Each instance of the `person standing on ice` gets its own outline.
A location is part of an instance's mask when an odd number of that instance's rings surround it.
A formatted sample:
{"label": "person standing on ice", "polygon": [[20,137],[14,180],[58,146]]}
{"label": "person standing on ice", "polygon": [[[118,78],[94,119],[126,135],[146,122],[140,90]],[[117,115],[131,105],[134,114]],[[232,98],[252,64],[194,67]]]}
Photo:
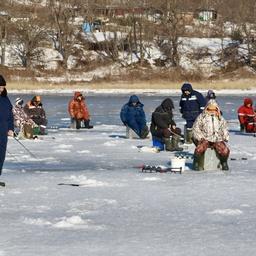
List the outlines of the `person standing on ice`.
{"label": "person standing on ice", "polygon": [[208,147],[214,148],[220,161],[223,170],[228,170],[229,168],[227,162],[229,155],[230,151],[226,144],[229,139],[229,134],[226,120],[225,120],[221,114],[219,106],[215,100],[210,100],[206,106],[204,110],[197,118],[193,125],[192,130],[192,138],[196,146],[194,153],[194,159],[193,166],[194,170],[203,170],[202,161],[203,156]]}
{"label": "person standing on ice", "polygon": [[146,123],[146,116],[143,108],[144,106],[136,95],[132,95],[131,97],[130,95],[129,101],[123,106],[121,110],[120,115],[121,120],[125,126],[127,126],[133,130],[139,137],[143,139],[146,138],[149,132],[148,127]]}
{"label": "person standing on ice", "polygon": [[192,85],[188,83],[184,83],[181,88],[182,94],[180,100],[179,106],[182,117],[186,120],[186,124],[184,129],[185,141],[187,143],[191,144],[192,142],[192,127],[194,122],[198,116],[203,111],[206,104],[206,100],[202,94],[195,90],[193,90]]}
{"label": "person standing on ice", "polygon": [[23,100],[20,98],[16,98],[15,103],[15,105],[13,109],[14,122],[15,130],[17,130],[18,136],[20,138],[26,138],[30,139],[33,138],[33,128],[37,126],[33,120],[29,118],[27,114],[25,112],[23,106]]}
{"label": "person standing on ice", "polygon": [[[151,125],[150,130],[152,135],[153,143],[153,147],[155,147],[159,149],[159,150],[174,151],[180,151],[184,150],[180,147],[178,145],[181,135],[181,129],[176,127],[176,124],[173,119],[173,115],[172,111],[174,108],[173,101],[169,98],[165,98],[167,99],[164,99],[160,106],[158,106],[152,114]],[[171,141],[170,137],[172,137]]]}
{"label": "person standing on ice", "polygon": [[[75,91],[74,96],[72,100],[71,99],[68,105],[68,111],[70,115],[71,119],[71,128],[75,128],[78,129],[83,128],[90,129],[94,127],[91,125],[90,124],[90,114],[87,106],[85,100],[84,96],[80,93],[82,92],[76,92]],[[81,126],[82,121],[84,123],[84,127]]]}
{"label": "person standing on ice", "polygon": [[244,132],[245,131],[249,133],[252,132],[256,132],[256,114],[253,108],[253,102],[251,98],[245,98],[244,100],[244,104],[238,108],[237,113],[238,113],[238,117],[240,124],[240,131]]}
{"label": "person standing on ice", "polygon": [[8,137],[9,136],[13,137],[14,133],[14,125],[12,109],[12,105],[7,95],[6,85],[6,81],[2,75],[0,75],[0,175],[1,175],[6,153],[6,149],[7,145]]}
{"label": "person standing on ice", "polygon": [[28,101],[26,105],[24,106],[24,110],[25,112],[28,116],[31,119],[39,126],[40,130],[38,133],[42,135],[45,135],[46,133],[46,127],[48,122],[46,116],[45,109],[44,111],[43,105],[41,101],[41,97],[39,96],[35,96],[31,99],[33,100]]}
{"label": "person standing on ice", "polygon": [[216,100],[216,95],[214,91],[212,90],[208,90],[206,97],[205,96],[206,104],[207,104],[209,100],[213,99]]}

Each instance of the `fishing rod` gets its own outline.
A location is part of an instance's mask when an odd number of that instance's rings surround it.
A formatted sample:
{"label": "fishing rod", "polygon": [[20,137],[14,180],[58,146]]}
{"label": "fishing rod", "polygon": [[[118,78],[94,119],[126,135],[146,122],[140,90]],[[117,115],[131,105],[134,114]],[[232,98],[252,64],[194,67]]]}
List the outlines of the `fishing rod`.
{"label": "fishing rod", "polygon": [[17,141],[30,155],[36,159],[38,159],[26,146],[22,143],[14,136],[13,139],[14,137],[15,141]]}

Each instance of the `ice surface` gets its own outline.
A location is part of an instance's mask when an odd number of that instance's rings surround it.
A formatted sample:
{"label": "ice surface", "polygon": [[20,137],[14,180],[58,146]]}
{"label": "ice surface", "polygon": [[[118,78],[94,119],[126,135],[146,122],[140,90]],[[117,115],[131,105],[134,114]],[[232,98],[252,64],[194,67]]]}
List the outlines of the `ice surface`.
{"label": "ice surface", "polygon": [[[58,130],[50,129],[48,135],[36,141],[22,140],[23,144],[36,155],[37,159],[32,158],[14,139],[9,139],[7,156],[1,180],[6,181],[6,188],[0,188],[0,256],[41,256],[98,255],[103,256],[128,255],[139,256],[144,255],[215,256],[230,255],[235,256],[254,255],[256,250],[255,240],[256,230],[255,212],[256,208],[256,155],[255,150],[256,138],[251,135],[243,135],[238,132],[236,110],[243,100],[243,95],[217,95],[224,117],[229,121],[231,156],[237,160],[229,161],[230,172],[215,171],[197,172],[191,170],[192,160],[188,158],[184,174],[158,173],[141,173],[139,167],[143,164],[168,166],[173,153],[168,152],[154,153],[148,150],[152,144],[150,139],[142,140],[125,139],[126,128],[121,124],[119,113],[122,106],[128,99],[130,95],[94,95],[86,97],[95,129],[72,131],[65,128],[69,123],[66,105],[72,95],[44,95],[42,99],[49,119],[49,126],[63,127]],[[148,122],[152,112],[165,97],[158,95],[140,95],[141,100],[144,104]],[[184,123],[178,111],[179,96],[171,96],[175,104],[175,119],[178,125],[183,128]],[[23,94],[24,101],[30,99],[33,95]],[[193,146],[186,145],[186,151],[193,152]],[[10,95],[12,102],[18,95]],[[76,184],[80,186],[71,186],[67,184]],[[251,97],[256,100],[256,93]],[[248,160],[240,160],[244,156]]]}

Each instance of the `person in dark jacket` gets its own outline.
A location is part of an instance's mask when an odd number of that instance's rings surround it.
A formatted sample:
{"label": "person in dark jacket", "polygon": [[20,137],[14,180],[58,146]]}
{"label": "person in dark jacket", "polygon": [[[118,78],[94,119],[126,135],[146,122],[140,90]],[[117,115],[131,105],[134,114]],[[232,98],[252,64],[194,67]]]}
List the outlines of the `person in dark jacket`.
{"label": "person in dark jacket", "polygon": [[41,97],[39,96],[35,96],[24,106],[24,110],[28,117],[34,121],[36,125],[37,125],[41,128],[40,129],[39,133],[42,135],[46,134],[46,130],[47,122],[46,114],[41,101]]}
{"label": "person in dark jacket", "polygon": [[12,136],[13,138],[14,130],[14,125],[12,109],[12,105],[7,95],[6,85],[6,81],[2,75],[0,75],[0,175],[1,175],[6,153],[6,151],[8,136]]}
{"label": "person in dark jacket", "polygon": [[[173,102],[170,98],[166,98],[161,104],[162,105],[158,106],[152,114],[151,126],[150,129],[152,136],[153,141],[153,145],[154,147],[158,147],[160,150],[164,150],[164,146],[165,146],[165,150],[170,151],[182,151],[183,149],[178,146],[179,141],[181,136],[181,129],[176,127],[176,124],[173,119],[173,115],[172,111],[174,108]],[[172,137],[171,141],[170,137]]]}
{"label": "person in dark jacket", "polygon": [[206,101],[206,105],[209,101],[209,100],[213,99],[216,100],[216,95],[214,91],[212,90],[208,90],[207,94],[205,98]]}
{"label": "person in dark jacket", "polygon": [[146,138],[149,132],[146,122],[146,116],[143,108],[144,106],[136,95],[132,95],[131,97],[130,95],[129,101],[123,106],[121,110],[120,115],[121,120],[125,126],[127,126],[133,130],[139,137],[143,139]]}
{"label": "person in dark jacket", "polygon": [[206,101],[203,95],[197,91],[193,90],[192,85],[188,83],[184,83],[182,87],[181,88],[182,93],[180,101],[180,111],[182,115],[182,117],[186,120],[186,124],[184,133],[186,134],[185,137],[185,141],[188,143],[192,143],[192,127],[194,122],[199,114],[203,111],[206,104]]}

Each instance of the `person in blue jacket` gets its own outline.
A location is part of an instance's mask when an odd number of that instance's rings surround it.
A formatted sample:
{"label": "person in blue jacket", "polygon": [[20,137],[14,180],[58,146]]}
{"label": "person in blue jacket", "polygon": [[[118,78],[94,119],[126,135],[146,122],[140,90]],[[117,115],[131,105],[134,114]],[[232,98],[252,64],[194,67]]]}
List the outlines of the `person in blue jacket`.
{"label": "person in blue jacket", "polygon": [[182,115],[182,117],[186,120],[185,131],[184,130],[185,138],[185,142],[190,143],[192,143],[192,127],[194,122],[198,116],[203,111],[206,104],[206,101],[203,95],[197,91],[193,89],[191,84],[189,83],[184,83],[181,88],[182,93],[180,101],[180,111]]}
{"label": "person in blue jacket", "polygon": [[125,126],[127,126],[133,130],[139,137],[143,139],[147,137],[149,130],[146,123],[146,116],[143,107],[144,106],[136,95],[132,95],[131,97],[130,95],[129,101],[122,107],[120,115],[121,120]]}
{"label": "person in blue jacket", "polygon": [[9,136],[13,136],[14,132],[14,123],[12,109],[12,105],[8,97],[7,98],[6,82],[3,76],[1,74],[0,77],[0,174],[1,176],[3,164],[5,159],[7,143],[7,137]]}

